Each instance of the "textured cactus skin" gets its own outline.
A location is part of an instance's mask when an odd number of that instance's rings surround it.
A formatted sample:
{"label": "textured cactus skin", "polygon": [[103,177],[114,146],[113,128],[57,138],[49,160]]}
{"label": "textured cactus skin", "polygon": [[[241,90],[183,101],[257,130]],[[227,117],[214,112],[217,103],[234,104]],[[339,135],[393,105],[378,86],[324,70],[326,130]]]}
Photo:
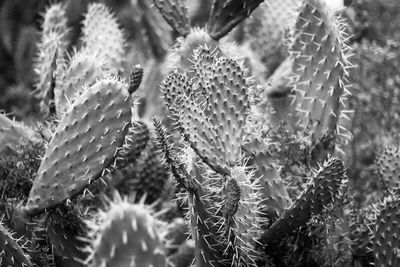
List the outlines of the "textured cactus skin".
{"label": "textured cactus skin", "polygon": [[305,190],[289,208],[285,210],[282,214],[263,235],[263,239],[266,244],[276,242],[278,237],[290,232],[304,224],[310,219],[313,214],[319,214],[327,206],[335,201],[339,197],[342,184],[346,178],[344,167],[342,162],[336,158],[328,159],[316,174],[314,176]]}
{"label": "textured cactus skin", "polygon": [[[228,166],[233,165],[240,159],[241,144],[243,140],[243,129],[249,108],[248,90],[250,85],[246,78],[246,74],[235,60],[214,56],[208,48],[200,47],[194,56],[195,80],[190,81],[185,74],[173,73],[166,77],[163,83],[163,90],[167,105],[178,124],[186,139],[203,160],[214,170],[221,173],[227,173]],[[197,82],[207,98],[207,111],[200,110],[199,105],[204,99],[192,89]],[[173,105],[181,106],[177,110]]]}
{"label": "textured cactus skin", "polygon": [[100,55],[91,54],[86,50],[81,50],[83,51],[76,52],[69,62],[61,65],[57,71],[57,78],[58,82],[54,90],[56,110],[59,118],[61,118],[70,105],[75,101],[76,97],[84,91],[85,87],[93,85],[97,80],[103,76],[103,71],[105,67],[104,59]]}
{"label": "textured cactus skin", "polygon": [[26,206],[26,211],[31,214],[50,208],[66,200],[82,191],[91,181],[99,177],[114,162],[118,150],[124,143],[130,121],[132,115],[131,111],[132,99],[128,92],[128,84],[114,79],[103,79],[86,90],[69,109],[58,125],[56,131],[51,140],[38,172],[38,176],[31,190],[28,202]]}
{"label": "textured cactus skin", "polygon": [[19,151],[19,146],[24,146],[30,142],[35,143],[40,143],[41,139],[38,133],[18,122],[14,121],[10,119],[6,116],[0,113],[0,156],[3,155],[5,156],[10,154],[10,153]]}
{"label": "textured cactus skin", "polygon": [[384,149],[377,157],[377,169],[385,185],[389,189],[393,189],[398,187],[400,182],[400,152],[399,147],[389,146]]}
{"label": "textured cactus skin", "polygon": [[106,64],[109,68],[110,71],[116,74],[123,61],[125,39],[117,21],[109,10],[104,4],[93,3],[88,6],[88,11],[83,22],[83,36],[82,40],[84,48],[91,53],[95,55],[104,57]]}
{"label": "textured cactus skin", "polygon": [[84,231],[78,230],[78,228],[83,228],[83,223],[80,218],[74,215],[67,214],[67,213],[58,209],[50,214],[47,218],[45,223],[46,231],[49,241],[53,245],[55,255],[62,258],[63,264],[76,267],[83,266],[82,262],[87,256],[85,252],[81,249],[86,245],[83,241],[79,240],[78,237],[79,233]]}
{"label": "textured cactus skin", "polygon": [[185,4],[186,0],[153,0],[154,5],[155,5],[161,14],[164,18],[170,25],[173,28],[182,36],[187,36],[190,31],[190,23],[187,8]]}
{"label": "textured cactus skin", "polygon": [[147,207],[141,204],[133,204],[123,201],[119,203],[113,203],[110,208],[102,217],[102,223],[99,228],[99,233],[97,238],[93,244],[93,251],[88,260],[93,267],[99,266],[110,267],[141,266],[145,267],[158,266],[162,267],[166,265],[166,258],[162,241],[156,220],[150,212]]}
{"label": "textured cactus skin", "polygon": [[67,36],[68,32],[67,24],[67,20],[64,8],[61,4],[54,4],[48,8],[44,16],[42,35],[40,43],[38,45],[38,53],[35,64],[35,72],[38,77],[38,80],[36,86],[38,99],[41,99],[41,106],[43,111],[48,113],[52,107],[54,99],[54,88],[57,83],[55,80],[57,69],[64,64],[64,58],[68,44]]}
{"label": "textured cactus skin", "polygon": [[264,201],[263,205],[266,205],[267,213],[272,210],[278,214],[281,214],[290,204],[290,198],[286,188],[283,181],[280,176],[275,166],[273,165],[271,157],[268,153],[264,152],[258,152],[255,156],[253,164],[256,168],[255,176],[261,177],[261,181]]}
{"label": "textured cactus skin", "polygon": [[10,232],[4,227],[2,223],[0,223],[0,266],[29,267],[33,266],[29,258],[29,257],[17,243],[17,242],[12,236]]}
{"label": "textured cactus skin", "polygon": [[399,253],[400,245],[398,234],[400,229],[399,228],[399,217],[400,200],[396,197],[388,197],[383,205],[383,208],[377,218],[375,228],[373,232],[374,233],[373,244],[374,262],[375,266],[384,267],[394,266],[398,266],[400,262],[400,257]]}
{"label": "textured cactus skin", "polygon": [[208,31],[211,37],[216,40],[220,39],[233,29],[237,25],[252,13],[254,9],[258,7],[259,4],[263,2],[263,0],[240,0],[236,1],[226,0],[213,0],[212,7],[208,23]]}
{"label": "textured cactus skin", "polygon": [[345,113],[343,109],[346,96],[350,94],[345,85],[345,78],[347,74],[347,68],[351,66],[347,58],[349,53],[345,44],[344,35],[341,23],[336,19],[325,4],[319,0],[306,0],[302,6],[295,27],[294,40],[292,41],[291,54],[293,62],[292,71],[293,69],[293,90],[295,94],[294,102],[296,107],[299,123],[304,128],[308,128],[312,130],[313,140],[317,141],[328,133],[337,133],[338,136],[344,137],[348,137],[346,130],[340,127],[339,120],[346,117]]}

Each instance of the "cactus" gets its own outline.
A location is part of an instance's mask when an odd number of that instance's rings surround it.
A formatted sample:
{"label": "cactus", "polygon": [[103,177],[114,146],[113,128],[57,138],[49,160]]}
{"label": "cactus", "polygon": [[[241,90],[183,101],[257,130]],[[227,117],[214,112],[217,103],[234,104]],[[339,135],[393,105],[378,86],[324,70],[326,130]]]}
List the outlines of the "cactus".
{"label": "cactus", "polygon": [[210,16],[208,22],[208,31],[210,35],[213,39],[217,40],[224,36],[253,12],[263,0],[242,0],[238,1],[222,0],[213,0]]}
{"label": "cactus", "polygon": [[377,168],[378,172],[384,183],[387,188],[392,190],[399,186],[400,178],[400,157],[399,148],[394,146],[389,146],[384,149],[377,157]]}
{"label": "cactus", "polygon": [[[294,35],[290,51],[293,64],[292,68],[293,74],[292,82],[295,95],[293,100],[299,121],[298,123],[302,128],[311,130],[312,136],[312,140],[317,143],[325,136],[334,134],[348,140],[348,134],[347,130],[341,127],[340,120],[347,117],[346,112],[348,112],[344,110],[346,98],[350,93],[347,88],[346,83],[346,78],[348,74],[348,70],[351,66],[348,59],[350,51],[345,42],[344,24],[334,16],[323,2],[318,0],[306,0],[301,7],[299,15],[296,22]],[[334,152],[330,148],[329,153]],[[318,159],[323,160],[323,157]]]}
{"label": "cactus", "polygon": [[285,210],[281,215],[270,227],[263,235],[263,242],[267,244],[273,243],[278,237],[290,232],[299,227],[304,225],[310,219],[313,214],[319,214],[327,206],[335,202],[340,196],[342,188],[342,183],[346,181],[346,176],[342,161],[335,158],[331,158],[326,161],[320,169],[316,172],[305,190],[288,209]]}
{"label": "cactus", "polygon": [[131,266],[166,266],[166,259],[163,241],[158,221],[150,211],[148,206],[145,206],[141,203],[135,204],[131,204],[125,201],[119,201],[110,204],[109,211],[101,213],[100,218],[101,223],[96,230],[98,234],[92,245],[92,252],[85,262],[91,266],[114,266],[118,267]]}
{"label": "cactus", "polygon": [[188,11],[184,0],[153,0],[154,4],[163,16],[170,26],[176,30],[181,36],[187,36],[190,31],[190,23],[188,15]]}
{"label": "cactus", "polygon": [[395,266],[399,265],[400,257],[399,253],[400,245],[398,237],[399,227],[398,221],[399,219],[399,199],[396,197],[389,197],[384,200],[383,206],[377,218],[375,228],[373,231],[373,244],[374,262],[375,266],[380,266],[384,267],[389,266]]}
{"label": "cactus", "polygon": [[33,266],[29,256],[25,252],[21,246],[17,243],[21,240],[15,240],[9,230],[4,227],[2,223],[0,223],[0,262],[1,266],[29,267]]}
{"label": "cactus", "polygon": [[86,50],[96,57],[100,56],[105,58],[106,63],[105,63],[109,70],[114,74],[116,74],[120,67],[123,60],[125,39],[118,23],[108,8],[104,4],[94,3],[88,6],[88,11],[83,22],[83,35],[82,40],[84,49]]}
{"label": "cactus", "polygon": [[8,117],[0,113],[0,155],[10,155],[10,153],[14,153],[20,151],[22,147],[31,144],[40,144],[42,140],[41,136],[36,132],[32,129],[14,120],[9,119]]}
{"label": "cactus", "polygon": [[50,6],[45,13],[44,17],[41,41],[38,46],[38,50],[39,52],[36,59],[35,68],[35,72],[38,77],[38,81],[36,85],[37,93],[38,97],[41,101],[42,110],[48,113],[53,109],[54,113],[54,89],[56,85],[56,76],[57,68],[59,68],[65,64],[64,59],[68,44],[67,36],[68,32],[67,24],[67,20],[64,8],[61,4],[55,4]]}
{"label": "cactus", "polygon": [[68,110],[60,122],[50,142],[38,172],[38,176],[31,190],[25,210],[30,214],[34,214],[43,210],[53,207],[74,196],[83,190],[87,184],[104,174],[107,168],[115,164],[117,152],[123,146],[132,115],[131,111],[132,99],[128,91],[128,84],[114,78],[107,78],[99,81],[85,91]]}
{"label": "cactus", "polygon": [[250,19],[244,21],[245,41],[247,40],[250,46],[255,52],[257,56],[261,57],[261,62],[267,66],[267,76],[273,72],[285,58],[288,53],[287,48],[285,45],[285,31],[292,28],[294,23],[295,13],[298,8],[299,1],[295,0],[286,0],[282,1],[276,0],[267,1],[259,6],[253,13]]}

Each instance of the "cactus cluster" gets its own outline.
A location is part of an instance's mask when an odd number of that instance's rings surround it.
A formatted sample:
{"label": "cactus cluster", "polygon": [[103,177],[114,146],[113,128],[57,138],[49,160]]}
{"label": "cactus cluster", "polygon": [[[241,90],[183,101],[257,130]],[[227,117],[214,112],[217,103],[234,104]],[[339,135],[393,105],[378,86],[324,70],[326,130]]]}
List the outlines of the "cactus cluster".
{"label": "cactus cluster", "polygon": [[[347,154],[351,135],[350,84],[351,54],[345,21],[321,0],[235,0],[212,0],[202,25],[192,25],[193,14],[185,0],[153,0],[152,5],[143,0],[125,2],[115,13],[105,3],[89,3],[82,17],[80,32],[74,42],[67,3],[52,3],[44,12],[34,67],[34,97],[42,120],[30,124],[16,121],[0,113],[0,266],[180,267],[332,266],[398,266],[399,262],[399,149],[396,145],[385,148],[376,159],[376,176],[381,178],[382,186],[366,200],[367,205],[360,207],[356,201]],[[119,18],[134,9],[140,11],[132,14],[141,34],[132,34],[122,28]],[[174,31],[161,31],[169,25]]]}

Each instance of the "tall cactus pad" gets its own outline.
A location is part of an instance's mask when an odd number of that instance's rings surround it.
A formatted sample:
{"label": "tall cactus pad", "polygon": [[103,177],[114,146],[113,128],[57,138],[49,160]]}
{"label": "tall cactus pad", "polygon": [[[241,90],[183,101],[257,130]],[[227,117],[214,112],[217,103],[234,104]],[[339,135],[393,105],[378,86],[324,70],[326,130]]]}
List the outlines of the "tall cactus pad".
{"label": "tall cactus pad", "polygon": [[33,214],[55,206],[79,193],[93,180],[101,176],[110,165],[114,163],[118,151],[125,142],[125,138],[132,115],[131,111],[132,99],[128,91],[128,84],[112,78],[108,78],[99,81],[85,91],[68,110],[60,122],[49,144],[48,148],[39,168],[38,175],[32,187],[26,207],[27,212]]}
{"label": "tall cactus pad", "polygon": [[385,200],[384,206],[377,218],[376,225],[374,230],[373,247],[375,266],[382,267],[399,266],[400,262],[400,253],[399,255],[400,247],[399,233],[400,229],[400,201],[398,198],[390,199]]}
{"label": "tall cactus pad", "polygon": [[125,39],[117,21],[114,16],[104,4],[93,3],[88,6],[88,11],[83,22],[83,36],[82,40],[85,48],[92,53],[98,56],[104,56],[106,61],[106,65],[114,74],[120,68],[124,55],[124,47]]}
{"label": "tall cactus pad", "polygon": [[257,6],[265,0],[214,0],[213,2],[211,11],[208,23],[208,31],[211,37],[218,40],[224,36],[228,33],[237,25],[250,15]]}
{"label": "tall cactus pad", "polygon": [[339,136],[346,137],[348,133],[338,125],[339,120],[346,117],[344,109],[346,97],[349,93],[346,87],[347,68],[351,66],[347,58],[349,53],[348,48],[345,43],[343,24],[331,13],[329,8],[320,0],[305,0],[302,6],[295,27],[294,39],[291,49],[291,55],[293,62],[293,89],[295,93],[295,106],[298,114],[300,127],[309,128],[313,135],[313,140],[318,141],[328,133],[337,133]]}
{"label": "tall cactus pad", "polygon": [[9,231],[5,228],[0,221],[0,266],[27,267],[33,266],[30,260],[28,255],[26,254],[22,248],[13,237]]}
{"label": "tall cactus pad", "polygon": [[164,252],[164,246],[161,234],[158,228],[158,222],[150,212],[148,207],[141,204],[131,204],[123,201],[119,203],[112,203],[110,209],[105,213],[101,214],[101,224],[98,230],[98,235],[93,244],[93,251],[88,260],[90,266],[95,267],[99,266],[106,267],[115,267],[138,266],[149,267],[154,266],[161,267],[166,266],[166,258]]}
{"label": "tall cactus pad", "polygon": [[334,157],[326,161],[320,169],[313,177],[305,190],[288,209],[284,211],[282,215],[277,219],[265,233],[263,236],[263,242],[267,244],[275,242],[280,237],[291,232],[297,228],[306,224],[312,215],[319,214],[329,205],[334,203],[334,202],[341,194],[342,185],[346,178],[345,170],[342,162]]}
{"label": "tall cactus pad", "polygon": [[377,168],[380,175],[383,181],[388,189],[393,189],[399,187],[400,183],[400,147],[389,146],[384,149],[380,154],[377,159]]}
{"label": "tall cactus pad", "polygon": [[4,115],[0,113],[0,157],[4,155],[8,155],[13,152],[17,152],[22,148],[20,147],[30,143],[37,143],[41,141],[40,135],[31,129],[25,126],[18,122],[11,120]]}
{"label": "tall cactus pad", "polygon": [[187,9],[185,0],[153,0],[154,5],[155,5],[161,14],[171,27],[177,31],[180,35],[185,37],[189,34],[190,30],[190,23]]}
{"label": "tall cactus pad", "polygon": [[57,68],[64,64],[64,58],[68,44],[66,39],[68,31],[67,24],[67,19],[64,8],[61,4],[54,4],[47,9],[44,16],[42,35],[40,42],[38,45],[38,53],[35,64],[35,72],[37,76],[37,81],[36,86],[38,98],[41,100],[41,106],[44,112],[48,113],[54,99],[54,88],[56,81],[55,82]]}

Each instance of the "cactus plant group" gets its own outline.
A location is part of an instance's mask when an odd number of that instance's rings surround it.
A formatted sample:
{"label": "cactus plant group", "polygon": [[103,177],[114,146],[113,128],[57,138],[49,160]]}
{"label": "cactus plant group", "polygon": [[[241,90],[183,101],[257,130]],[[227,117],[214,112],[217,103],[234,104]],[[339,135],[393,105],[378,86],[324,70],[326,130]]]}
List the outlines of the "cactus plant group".
{"label": "cactus plant group", "polygon": [[[106,3],[90,3],[82,14],[82,21],[74,40],[72,33],[77,25],[71,23],[68,12],[78,3],[51,3],[44,11],[34,64],[33,100],[39,111],[34,122],[14,120],[5,113],[0,113],[0,266],[111,266],[196,267],[322,266],[395,266],[399,264],[399,148],[395,143],[381,151],[375,161],[379,189],[361,204],[356,199],[357,190],[352,175],[349,147],[352,132],[351,87],[352,51],[347,23],[321,0],[217,0],[207,1],[209,9],[201,24],[194,24],[193,11],[185,0],[153,0],[152,5],[143,0],[121,2],[114,12]],[[121,20],[128,18],[139,33],[123,29]]]}

